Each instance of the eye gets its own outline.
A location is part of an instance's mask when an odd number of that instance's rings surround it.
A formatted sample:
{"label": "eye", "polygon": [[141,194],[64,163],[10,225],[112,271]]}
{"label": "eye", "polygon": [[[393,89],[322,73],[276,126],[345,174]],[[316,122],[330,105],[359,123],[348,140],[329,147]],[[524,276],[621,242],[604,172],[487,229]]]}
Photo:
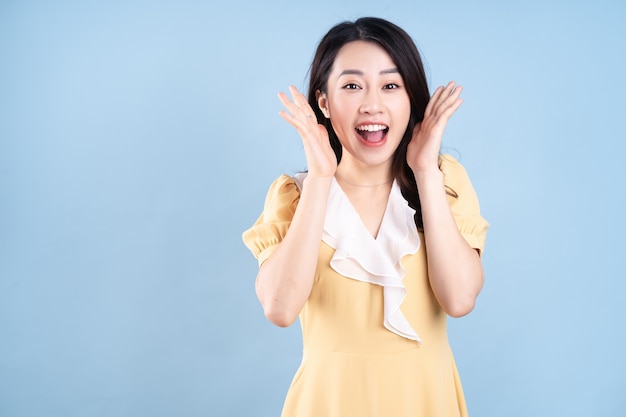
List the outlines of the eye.
{"label": "eye", "polygon": [[342,88],[349,90],[353,90],[360,89],[360,88],[357,84],[353,83],[349,83],[343,86],[345,87]]}
{"label": "eye", "polygon": [[399,87],[401,86],[395,83],[388,83],[390,84],[385,84],[383,87],[383,89],[388,90],[401,88]]}

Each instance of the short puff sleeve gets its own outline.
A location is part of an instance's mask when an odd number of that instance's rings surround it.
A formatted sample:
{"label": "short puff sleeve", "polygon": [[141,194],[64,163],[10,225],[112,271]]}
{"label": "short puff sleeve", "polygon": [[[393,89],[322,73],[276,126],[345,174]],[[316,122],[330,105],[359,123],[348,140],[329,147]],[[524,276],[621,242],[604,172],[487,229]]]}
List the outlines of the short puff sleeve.
{"label": "short puff sleeve", "polygon": [[300,198],[300,192],[293,178],[287,175],[280,175],[271,185],[268,191],[265,202],[263,212],[251,228],[243,232],[242,238],[244,243],[250,250],[257,259],[260,266],[272,254],[284,237],[290,225],[298,203]]}
{"label": "short puff sleeve", "polygon": [[445,154],[440,156],[439,164],[440,168],[444,175],[444,184],[448,193],[448,200],[454,219],[461,234],[471,247],[478,250],[481,255],[484,248],[486,238],[486,234],[489,226],[488,222],[481,216],[478,199],[465,169],[455,158],[450,155]]}

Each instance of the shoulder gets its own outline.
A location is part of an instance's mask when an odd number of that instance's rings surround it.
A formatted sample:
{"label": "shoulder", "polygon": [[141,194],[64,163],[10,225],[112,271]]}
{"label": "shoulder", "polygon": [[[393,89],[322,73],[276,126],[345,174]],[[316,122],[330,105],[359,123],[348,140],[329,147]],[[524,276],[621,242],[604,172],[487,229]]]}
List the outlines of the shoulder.
{"label": "shoulder", "polygon": [[300,196],[300,187],[298,186],[296,178],[283,173],[270,184],[266,197],[264,207],[264,211],[267,215],[272,212],[285,210],[294,211]]}
{"label": "shoulder", "polygon": [[466,171],[463,165],[453,156],[449,154],[441,154],[439,157],[439,168],[444,174],[446,176],[467,175]]}
{"label": "shoulder", "polygon": [[439,167],[444,176],[444,184],[448,191],[452,191],[452,195],[457,196],[460,194],[467,192],[474,193],[474,190],[465,167],[454,157],[448,154],[441,154],[439,158]]}
{"label": "shoulder", "polygon": [[463,165],[450,155],[445,154],[440,156],[440,168],[444,175],[444,185],[452,211],[455,216],[470,216],[479,215],[480,211],[478,199],[475,190]]}
{"label": "shoulder", "polygon": [[293,189],[299,190],[295,177],[290,176],[286,174],[282,174],[273,181],[270,186],[268,190],[268,194],[279,193],[279,194],[286,193],[293,191]]}
{"label": "shoulder", "polygon": [[489,224],[481,215],[479,201],[473,186],[463,165],[452,156],[447,154],[441,154],[439,160],[440,169],[444,175],[444,185],[446,189],[451,210],[460,231],[470,246],[477,249],[482,253],[485,243],[486,234]]}
{"label": "shoulder", "polygon": [[269,187],[262,212],[253,226],[243,232],[242,236],[244,243],[258,259],[260,265],[269,256],[284,237],[288,229],[296,209],[300,196],[300,192],[295,178],[284,174],[274,180]]}

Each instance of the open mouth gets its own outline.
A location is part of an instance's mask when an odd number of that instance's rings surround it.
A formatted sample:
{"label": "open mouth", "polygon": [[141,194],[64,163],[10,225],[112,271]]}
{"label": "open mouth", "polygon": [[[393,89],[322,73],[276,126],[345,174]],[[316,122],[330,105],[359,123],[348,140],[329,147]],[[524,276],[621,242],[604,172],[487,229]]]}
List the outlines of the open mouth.
{"label": "open mouth", "polygon": [[364,141],[371,144],[377,144],[383,142],[389,130],[389,127],[381,124],[365,124],[365,125],[356,126],[355,130],[358,136]]}

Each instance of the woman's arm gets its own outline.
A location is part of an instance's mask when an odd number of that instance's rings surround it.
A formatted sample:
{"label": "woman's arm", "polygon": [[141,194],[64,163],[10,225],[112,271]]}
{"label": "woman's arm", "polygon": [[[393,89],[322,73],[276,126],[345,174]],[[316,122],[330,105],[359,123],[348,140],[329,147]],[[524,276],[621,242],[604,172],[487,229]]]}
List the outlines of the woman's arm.
{"label": "woman's arm", "polygon": [[266,317],[273,323],[282,327],[288,326],[294,322],[309,296],[312,287],[317,264],[326,210],[326,206],[331,182],[337,167],[336,157],[331,147],[326,129],[317,123],[313,112],[304,96],[293,87],[289,87],[294,101],[281,92],[279,97],[287,111],[281,111],[280,115],[297,130],[302,139],[308,167],[308,174],[304,181],[299,201],[289,228],[283,240],[269,258],[261,265],[256,281],[256,293],[264,309]]}
{"label": "woman's arm", "polygon": [[475,301],[483,285],[484,277],[482,265],[478,252],[470,247],[459,231],[449,205],[443,182],[443,174],[439,169],[427,172],[420,171],[415,175],[420,197],[429,275],[431,287],[439,303],[445,312],[453,317],[460,317],[469,313],[474,307]]}
{"label": "woman's arm", "polygon": [[283,240],[272,254],[260,267],[256,281],[256,293],[264,309],[265,315],[271,322],[279,326],[284,327],[291,325],[295,320],[309,296],[313,283],[319,252],[327,201],[331,178],[314,177],[306,176],[299,202],[288,230]]}
{"label": "woman's arm", "polygon": [[431,287],[439,303],[445,312],[451,316],[458,317],[468,314],[473,308],[477,297],[482,288],[484,277],[482,265],[478,252],[469,246],[459,231],[449,206],[444,186],[443,175],[439,168],[439,154],[443,133],[448,120],[462,102],[460,95],[462,88],[451,81],[446,87],[439,87],[432,96],[426,109],[422,123],[415,128],[412,140],[407,150],[407,161],[413,172],[416,180],[421,206],[428,266],[428,270]]}

